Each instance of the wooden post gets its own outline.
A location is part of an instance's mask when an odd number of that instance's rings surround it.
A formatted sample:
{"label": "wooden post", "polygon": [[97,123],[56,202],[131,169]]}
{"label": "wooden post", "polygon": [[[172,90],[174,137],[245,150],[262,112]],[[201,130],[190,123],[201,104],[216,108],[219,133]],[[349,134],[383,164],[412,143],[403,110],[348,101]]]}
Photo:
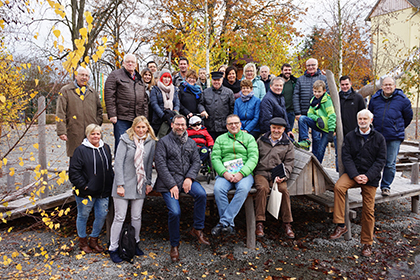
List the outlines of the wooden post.
{"label": "wooden post", "polygon": [[[39,143],[38,158],[39,163],[41,166],[41,170],[47,170],[46,143],[46,120],[45,101],[45,97],[41,95],[38,99],[38,145]],[[48,177],[46,173],[43,176],[43,186],[45,186],[44,193],[41,193],[41,198],[48,197],[49,193],[48,184]]]}
{"label": "wooden post", "polygon": [[[411,172],[411,183],[414,184],[418,184],[419,182],[419,162],[417,162],[413,164]],[[413,213],[419,214],[419,195],[411,197],[411,208]]]}
{"label": "wooden post", "polygon": [[256,221],[255,216],[254,205],[253,201],[254,199],[253,197],[248,195],[248,196],[245,202],[245,209],[247,229],[247,248],[253,249],[255,248],[256,240],[255,229],[256,231]]}

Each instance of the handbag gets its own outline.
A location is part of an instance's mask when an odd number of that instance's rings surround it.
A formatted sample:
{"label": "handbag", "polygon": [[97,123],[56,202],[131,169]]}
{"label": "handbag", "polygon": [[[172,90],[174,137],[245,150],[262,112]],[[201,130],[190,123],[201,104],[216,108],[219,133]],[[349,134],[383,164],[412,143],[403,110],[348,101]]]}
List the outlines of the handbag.
{"label": "handbag", "polygon": [[274,181],[270,196],[267,206],[267,211],[277,219],[279,215],[282,198],[282,194],[278,189],[278,184],[275,182]]}

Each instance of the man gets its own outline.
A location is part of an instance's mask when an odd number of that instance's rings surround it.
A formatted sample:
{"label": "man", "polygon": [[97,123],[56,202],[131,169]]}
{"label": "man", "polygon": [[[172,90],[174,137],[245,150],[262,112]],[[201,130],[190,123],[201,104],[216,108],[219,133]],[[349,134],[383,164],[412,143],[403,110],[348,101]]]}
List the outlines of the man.
{"label": "man", "polygon": [[[283,227],[288,238],[293,239],[295,236],[290,223],[293,222],[290,198],[286,182],[290,177],[294,164],[294,145],[289,141],[288,137],[284,133],[287,126],[287,121],[282,118],[276,117],[270,120],[270,131],[266,133],[257,141],[259,153],[259,159],[258,164],[254,171],[255,188],[258,190],[255,197],[255,208],[257,225],[256,226],[256,237],[264,237],[264,223],[266,219],[265,215],[267,202],[267,197],[273,185],[274,181],[278,184],[278,190],[282,193],[282,197],[280,213],[282,214]],[[282,163],[284,165],[285,177],[281,178],[278,177],[272,178],[271,170]]]}
{"label": "man", "polygon": [[200,68],[199,71],[199,80],[197,81],[197,85],[199,85],[203,92],[207,87],[207,73],[205,68]]}
{"label": "man", "polygon": [[[317,80],[321,80],[325,82],[327,92],[329,92],[326,76],[322,75],[321,71],[318,68],[318,62],[315,58],[311,58],[306,61],[306,69],[305,74],[298,78],[294,89],[293,98],[293,103],[296,121],[297,120],[298,122],[301,115],[306,115],[310,105],[310,101],[313,96],[313,83]],[[321,137],[320,132],[313,130],[312,133],[312,139],[313,143],[312,150],[317,151],[318,150]],[[301,135],[299,133],[299,143],[305,139],[301,139]]]}
{"label": "man", "polygon": [[292,75],[292,68],[290,64],[286,63],[282,65],[281,70],[282,72],[279,77],[282,77],[285,81],[283,88],[283,96],[284,96],[287,115],[287,120],[290,127],[290,130],[293,130],[295,120],[295,116],[293,104],[293,93],[297,78]]}
{"label": "man", "polygon": [[158,72],[157,63],[154,61],[149,61],[146,66],[148,67],[146,68],[149,68],[152,73],[153,77],[157,78]]}
{"label": "man", "polygon": [[189,138],[186,131],[187,127],[187,123],[186,118],[182,115],[174,115],[171,125],[172,132],[160,139],[157,144],[155,154],[155,165],[158,174],[155,185],[155,190],[161,193],[168,209],[168,220],[169,234],[171,246],[170,256],[172,261],[174,262],[179,260],[179,253],[180,229],[179,231],[181,211],[179,203],[179,199],[180,191],[189,194],[194,198],[194,220],[193,227],[190,231],[191,235],[197,238],[199,242],[206,245],[211,245],[202,232],[204,226],[206,202],[206,193],[203,187],[195,179],[200,168],[200,160],[195,141]]}
{"label": "man", "polygon": [[179,71],[175,76],[174,74],[173,84],[178,88],[182,81],[185,81],[187,70],[188,72],[189,67],[189,63],[188,59],[184,57],[180,57],[179,59],[179,63],[178,68],[179,66]]}
{"label": "man", "polygon": [[260,77],[263,82],[265,86],[266,91],[267,93],[270,88],[270,84],[271,80],[270,69],[268,66],[265,65],[260,68]]}
{"label": "man", "polygon": [[212,81],[212,86],[203,91],[203,97],[201,101],[198,105],[198,111],[201,112],[201,116],[207,118],[203,121],[213,139],[215,140],[220,135],[226,132],[226,117],[234,112],[234,105],[235,99],[232,90],[222,86],[223,72],[216,71],[211,73]]}
{"label": "man", "polygon": [[57,118],[56,123],[57,134],[61,140],[66,141],[66,146],[67,156],[71,158],[75,149],[80,145],[85,137],[85,130],[88,125],[93,123],[101,126],[103,119],[103,108],[102,108],[98,93],[91,87],[87,85],[90,78],[90,71],[88,68],[78,67],[75,73],[75,80],[63,87],[60,91],[57,102],[56,111]]}
{"label": "man", "polygon": [[145,87],[140,74],[136,71],[137,61],[136,57],[132,54],[125,54],[123,61],[122,68],[113,71],[108,77],[105,83],[105,87],[104,91],[106,108],[109,120],[113,123],[114,127],[115,148],[115,152],[119,142],[120,136],[124,134],[127,129],[130,128],[135,117],[142,115],[146,117],[148,116],[148,97],[145,91]]}
{"label": "man", "polygon": [[[241,123],[240,119],[237,115],[231,114],[226,118],[226,125],[228,132],[223,134],[216,139],[211,156],[213,166],[218,175],[214,187],[214,194],[219,214],[219,223],[211,230],[211,234],[216,237],[222,232],[229,234],[234,234],[234,220],[243,205],[254,182],[252,172],[256,166],[258,161],[258,147],[253,136],[241,130]],[[236,189],[234,196],[229,204],[228,193],[232,188]]]}
{"label": "man", "polygon": [[337,224],[333,234],[329,238],[333,240],[338,238],[348,231],[345,225],[344,210],[345,212],[345,195],[348,189],[355,186],[361,186],[363,201],[361,223],[362,227],[361,232],[361,243],[363,244],[362,255],[367,257],[371,255],[372,251],[373,235],[375,219],[374,216],[375,196],[378,185],[381,178],[381,173],[386,161],[386,144],[383,136],[371,126],[373,115],[369,110],[364,109],[357,114],[358,128],[348,133],[345,138],[342,150],[343,163],[345,172],[336,183],[334,189],[334,207],[333,222]]}
{"label": "man", "polygon": [[375,116],[373,123],[375,129],[383,135],[386,139],[387,153],[386,164],[383,173],[383,177],[381,183],[381,191],[383,196],[390,196],[390,186],[392,183],[395,176],[396,168],[396,159],[399,152],[400,145],[405,137],[405,128],[410,124],[413,117],[413,113],[410,100],[405,95],[401,89],[396,89],[396,84],[394,78],[390,77],[386,77],[382,81],[381,89],[374,94],[370,100],[368,108]]}

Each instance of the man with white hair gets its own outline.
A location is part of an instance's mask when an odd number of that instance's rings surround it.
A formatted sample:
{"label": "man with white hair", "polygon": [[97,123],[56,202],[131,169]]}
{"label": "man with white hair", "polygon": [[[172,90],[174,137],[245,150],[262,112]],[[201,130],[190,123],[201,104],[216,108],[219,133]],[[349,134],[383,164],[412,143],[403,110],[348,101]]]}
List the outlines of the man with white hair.
{"label": "man with white hair", "polygon": [[80,145],[85,137],[85,130],[88,125],[93,123],[94,124],[101,125],[103,120],[103,109],[97,92],[93,88],[88,85],[91,73],[89,69],[84,67],[79,66],[75,72],[75,80],[61,88],[58,96],[56,110],[56,126],[57,134],[61,140],[66,141],[67,156],[71,158],[75,149]]}
{"label": "man with white hair", "polygon": [[358,127],[346,135],[342,149],[342,159],[345,170],[345,172],[336,183],[334,189],[334,207],[333,222],[337,225],[330,239],[334,240],[340,237],[348,231],[345,222],[344,214],[345,210],[345,195],[348,189],[357,186],[361,187],[363,200],[361,223],[361,243],[363,244],[362,255],[368,257],[372,254],[373,233],[375,220],[374,215],[374,211],[376,190],[379,184],[381,177],[381,172],[385,164],[386,160],[387,149],[385,139],[382,135],[371,126],[373,115],[369,110],[364,109],[358,112],[357,117]]}
{"label": "man with white hair", "polygon": [[136,71],[137,63],[136,55],[130,54],[126,54],[123,61],[122,68],[113,71],[108,77],[105,83],[104,98],[105,96],[105,103],[109,120],[114,124],[115,151],[116,151],[121,135],[123,135],[127,129],[131,127],[133,120],[138,116],[142,115],[146,117],[148,116],[148,96],[145,90],[145,86],[140,74]]}

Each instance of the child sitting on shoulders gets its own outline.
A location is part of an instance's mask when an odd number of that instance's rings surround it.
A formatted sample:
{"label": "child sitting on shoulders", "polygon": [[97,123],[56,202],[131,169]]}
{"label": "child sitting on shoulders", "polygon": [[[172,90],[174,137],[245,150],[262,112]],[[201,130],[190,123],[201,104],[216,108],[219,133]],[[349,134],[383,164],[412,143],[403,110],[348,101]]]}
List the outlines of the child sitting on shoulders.
{"label": "child sitting on shoulders", "polygon": [[201,162],[205,162],[208,159],[209,155],[209,148],[212,148],[214,145],[214,141],[205,127],[202,126],[202,122],[201,118],[197,116],[194,116],[190,118],[189,123],[190,127],[187,130],[188,136],[194,140],[199,148],[199,151]]}

